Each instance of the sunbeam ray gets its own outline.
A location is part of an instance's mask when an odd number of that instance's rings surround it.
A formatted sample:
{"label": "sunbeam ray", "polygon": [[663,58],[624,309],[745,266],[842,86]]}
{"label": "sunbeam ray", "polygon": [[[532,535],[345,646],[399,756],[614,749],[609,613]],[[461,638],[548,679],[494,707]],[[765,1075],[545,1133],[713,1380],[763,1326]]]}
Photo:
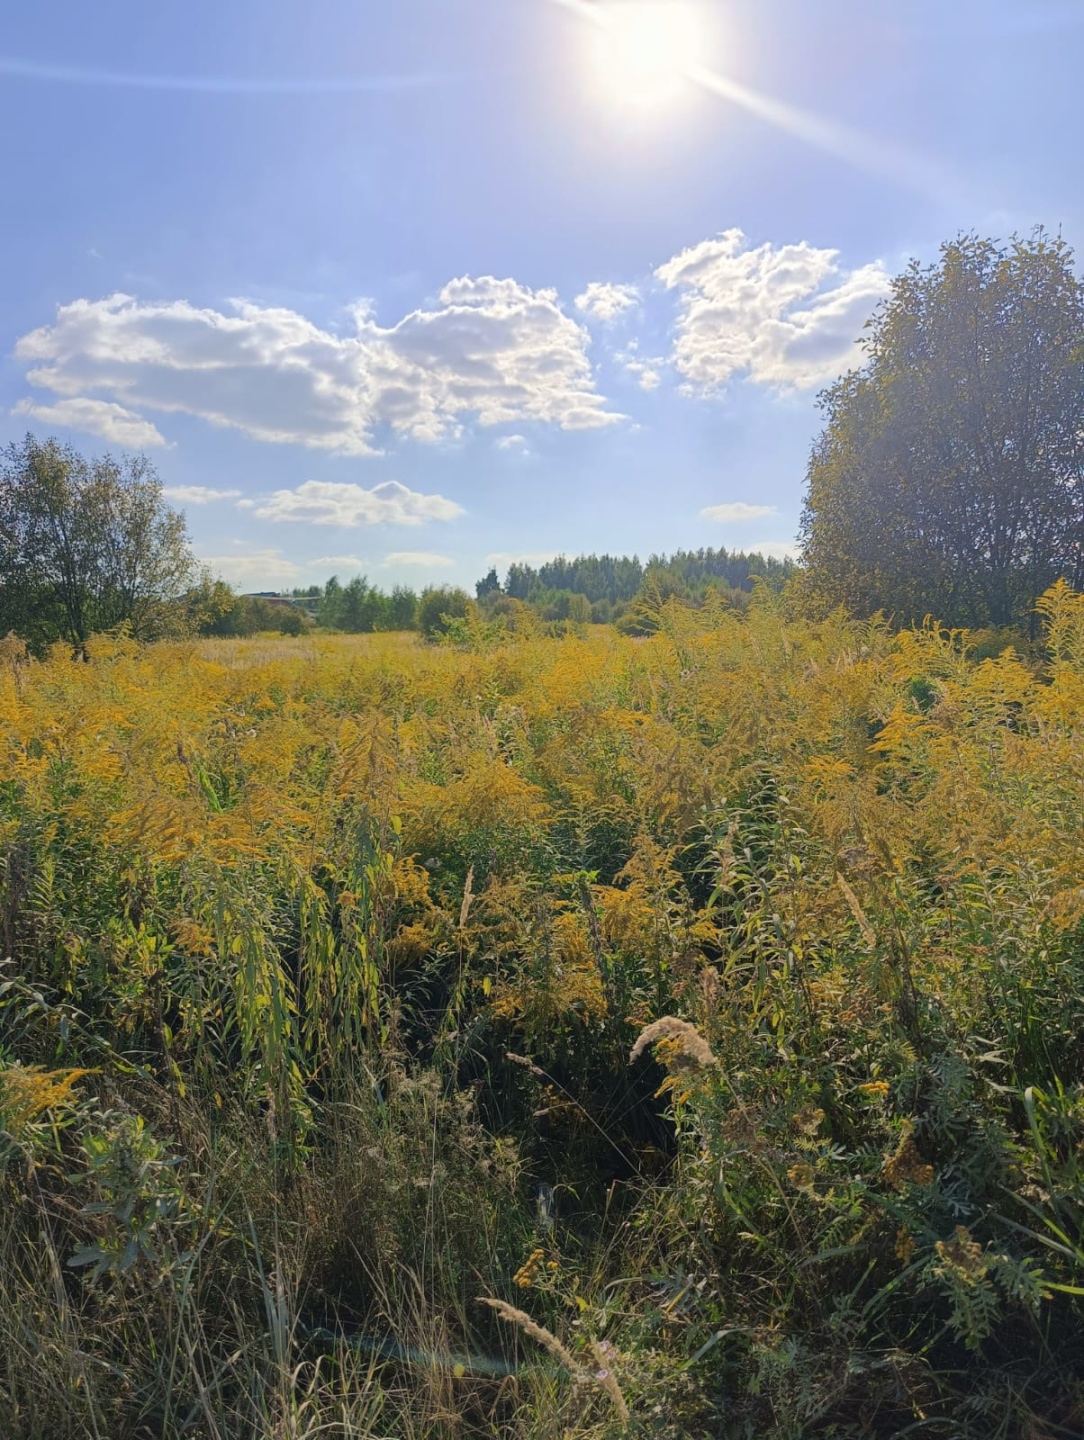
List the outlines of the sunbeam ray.
{"label": "sunbeam ray", "polygon": [[764,94],[707,67],[698,66],[687,71],[687,78],[702,89],[740,107],[804,142],[856,167],[889,179],[941,204],[960,196],[961,181],[939,163],[909,149],[863,133],[840,123],[790,105]]}
{"label": "sunbeam ray", "polygon": [[40,63],[13,57],[0,57],[0,76],[24,80],[85,86],[173,92],[249,95],[305,95],[395,92],[425,88],[469,78],[461,74],[438,74],[324,77],[256,77],[147,74],[117,72]]}
{"label": "sunbeam ray", "polygon": [[[703,64],[684,68],[681,77],[704,91],[739,107],[801,141],[851,165],[890,180],[940,204],[960,200],[961,180],[941,164],[906,147],[862,133],[841,123],[788,104],[756,90]],[[606,6],[594,0],[550,0],[554,4],[598,28],[607,30],[614,22]]]}

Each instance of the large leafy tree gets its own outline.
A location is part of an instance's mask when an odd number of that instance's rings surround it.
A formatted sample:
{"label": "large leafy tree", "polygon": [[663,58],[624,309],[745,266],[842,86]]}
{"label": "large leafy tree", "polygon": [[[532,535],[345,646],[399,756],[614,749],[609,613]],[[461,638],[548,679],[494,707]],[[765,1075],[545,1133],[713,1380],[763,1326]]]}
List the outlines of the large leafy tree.
{"label": "large leafy tree", "polygon": [[823,393],[821,399],[827,422],[811,458],[803,526],[808,587],[824,602],[867,613],[881,608],[906,621],[931,613],[956,624],[1009,625],[1029,614],[1036,597],[1060,575],[1080,583],[1084,556],[1084,297],[1067,243],[1041,234],[1005,245],[968,235],[943,246],[939,262],[924,269],[915,262],[893,282],[891,294],[871,323],[865,343],[866,363]]}
{"label": "large leafy tree", "polygon": [[161,483],[151,463],[144,456],[85,458],[69,446],[27,435],[23,442],[10,444],[0,458],[0,630],[13,629],[38,645],[63,637],[79,649],[91,634],[127,623],[138,639],[162,633],[198,572],[189,544],[184,517],[165,504]]}

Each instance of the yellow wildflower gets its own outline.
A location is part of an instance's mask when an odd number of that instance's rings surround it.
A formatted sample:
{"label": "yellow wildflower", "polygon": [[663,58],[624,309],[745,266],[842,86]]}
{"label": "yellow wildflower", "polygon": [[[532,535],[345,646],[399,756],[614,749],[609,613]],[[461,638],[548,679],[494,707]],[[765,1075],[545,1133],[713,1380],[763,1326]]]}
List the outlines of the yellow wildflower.
{"label": "yellow wildflower", "polygon": [[513,1283],[520,1288],[526,1289],[531,1287],[537,1278],[539,1269],[545,1257],[545,1251],[541,1248],[536,1248],[530,1255],[513,1277]]}

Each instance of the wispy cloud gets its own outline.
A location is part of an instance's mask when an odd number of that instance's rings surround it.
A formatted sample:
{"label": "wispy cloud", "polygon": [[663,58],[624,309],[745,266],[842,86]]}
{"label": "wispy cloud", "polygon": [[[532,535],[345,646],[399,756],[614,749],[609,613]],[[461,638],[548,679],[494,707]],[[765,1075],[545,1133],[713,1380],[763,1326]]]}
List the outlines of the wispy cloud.
{"label": "wispy cloud", "polygon": [[224,555],[199,557],[202,564],[228,582],[241,587],[268,588],[295,583],[301,576],[301,567],[277,548],[267,548]]}
{"label": "wispy cloud", "polygon": [[491,552],[482,561],[484,570],[495,569],[499,572],[504,572],[513,564],[525,565],[535,568],[554,559],[559,552],[552,550],[539,552]]}
{"label": "wispy cloud", "polygon": [[367,564],[365,559],[353,554],[321,556],[305,562],[305,568],[309,573],[318,568],[333,571],[337,570],[352,571],[364,570]]}
{"label": "wispy cloud", "polygon": [[446,568],[454,566],[456,562],[451,558],[434,552],[418,551],[398,551],[387,554],[383,562],[384,566],[389,567]]}
{"label": "wispy cloud", "polygon": [[745,502],[727,502],[701,509],[699,513],[701,518],[724,523],[739,523],[759,519],[776,513],[776,507]]}
{"label": "wispy cloud", "polygon": [[662,378],[659,367],[663,362],[659,360],[646,361],[637,359],[629,359],[624,362],[624,367],[627,372],[635,377],[641,389],[649,392],[655,390],[661,383]]}
{"label": "wispy cloud", "polygon": [[220,489],[197,485],[163,486],[163,493],[166,498],[181,504],[202,505],[222,500],[235,499],[241,496],[242,492],[236,489]]}
{"label": "wispy cloud", "polygon": [[16,57],[0,57],[0,75],[31,81],[92,87],[239,95],[292,95],[378,92],[385,93],[430,87],[470,79],[466,74],[437,74],[319,77],[259,77],[125,72],[84,67],[44,64]]}

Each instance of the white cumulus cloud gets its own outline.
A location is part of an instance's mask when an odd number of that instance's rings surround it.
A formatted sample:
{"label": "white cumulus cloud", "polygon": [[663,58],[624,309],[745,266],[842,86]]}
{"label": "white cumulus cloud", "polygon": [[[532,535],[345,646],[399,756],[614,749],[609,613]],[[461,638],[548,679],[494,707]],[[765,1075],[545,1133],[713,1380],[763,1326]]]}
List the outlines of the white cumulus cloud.
{"label": "white cumulus cloud", "polygon": [[525,449],[527,445],[527,440],[525,436],[518,434],[512,434],[501,437],[495,442],[496,448],[504,450],[517,450],[521,451]]}
{"label": "white cumulus cloud", "polygon": [[386,554],[383,564],[388,567],[403,566],[430,568],[445,568],[454,566],[455,562],[452,558],[437,553],[420,551],[398,551]]}
{"label": "white cumulus cloud", "polygon": [[638,303],[640,293],[635,286],[608,282],[591,282],[581,294],[576,297],[574,302],[576,309],[592,318],[605,322],[611,322]]}
{"label": "white cumulus cloud", "polygon": [[183,504],[202,505],[222,500],[239,498],[242,492],[236,489],[220,489],[198,485],[163,486],[163,494],[167,499]]}
{"label": "white cumulus cloud", "polygon": [[745,374],[754,382],[785,388],[807,388],[831,380],[859,358],[854,343],[878,302],[889,292],[889,276],[879,262],[845,273],[839,269],[836,250],[816,248],[804,243],[746,248],[742,231],[733,228],[674,257],[654,272],[667,288],[681,292],[672,357],[674,365],[692,388],[709,392],[723,386],[732,376]]}
{"label": "white cumulus cloud", "polygon": [[636,378],[640,388],[646,391],[651,391],[657,388],[661,382],[661,374],[657,366],[663,362],[657,360],[643,361],[636,359],[625,360],[625,370]]}
{"label": "white cumulus cloud", "polygon": [[12,412],[51,426],[74,429],[101,437],[114,444],[135,448],[165,446],[165,440],[155,425],[138,414],[114,402],[77,395],[59,399],[51,403],[42,403],[28,398],[19,401]]}
{"label": "white cumulus cloud", "polygon": [[396,481],[386,481],[368,490],[354,483],[307,481],[293,489],[279,489],[255,507],[254,514],[262,519],[350,527],[381,524],[418,525],[431,521],[449,521],[465,513],[457,503],[437,494],[428,495],[413,491]]}
{"label": "white cumulus cloud", "polygon": [[744,502],[728,502],[700,509],[700,518],[726,523],[738,523],[758,519],[776,513],[776,507],[768,505],[761,505]]}
{"label": "white cumulus cloud", "polygon": [[571,430],[595,428],[618,421],[595,388],[587,352],[589,333],[562,309],[553,290],[530,290],[513,279],[465,278],[447,283],[433,308],[416,310],[385,329],[361,306],[354,308],[352,333],[335,334],[292,310],[234,301],[226,312],[178,301],[145,303],[121,293],[99,300],[80,299],[59,307],[54,321],[21,337],[15,355],[27,364],[30,383],[61,398],[45,406],[29,400],[55,424],[60,409],[124,443],[163,443],[160,434],[141,412],[185,413],[269,442],[286,442],[350,454],[373,453],[379,427],[429,443],[455,435],[471,417],[484,426],[529,419]]}

